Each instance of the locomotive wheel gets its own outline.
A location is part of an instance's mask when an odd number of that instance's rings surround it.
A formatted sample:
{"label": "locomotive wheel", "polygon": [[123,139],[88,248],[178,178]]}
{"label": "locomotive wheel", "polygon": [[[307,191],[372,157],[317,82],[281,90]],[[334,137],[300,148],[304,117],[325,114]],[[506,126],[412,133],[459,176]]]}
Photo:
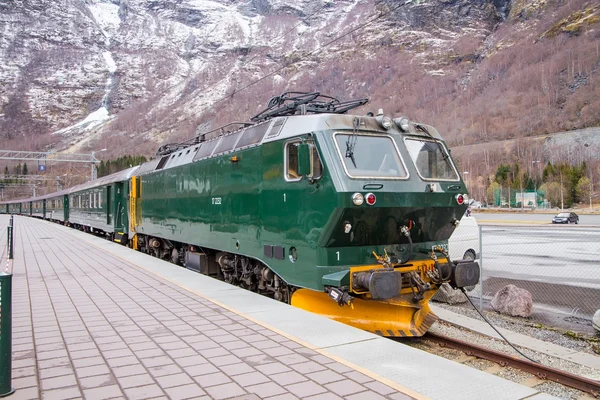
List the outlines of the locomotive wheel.
{"label": "locomotive wheel", "polygon": [[175,246],[172,250],[170,260],[173,264],[179,265],[180,263],[179,264],[180,255],[179,257],[179,252]]}

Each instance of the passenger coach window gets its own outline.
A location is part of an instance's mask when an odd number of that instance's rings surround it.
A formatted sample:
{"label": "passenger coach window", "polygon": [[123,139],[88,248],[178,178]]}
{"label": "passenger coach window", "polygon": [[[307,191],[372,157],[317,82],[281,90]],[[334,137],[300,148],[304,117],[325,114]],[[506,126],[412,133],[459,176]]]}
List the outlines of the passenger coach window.
{"label": "passenger coach window", "polygon": [[[298,145],[303,142],[299,141],[295,141],[286,143],[285,152],[285,175],[287,180],[292,181],[297,181],[301,179],[297,172],[298,170]],[[310,172],[307,177],[314,179],[318,179],[322,177],[323,171],[323,166],[318,154],[317,148],[312,140],[305,142],[309,145],[310,157]]]}
{"label": "passenger coach window", "polygon": [[346,172],[351,178],[371,178],[394,179],[403,179],[408,177],[406,170],[395,143],[390,137],[378,135],[356,134],[344,134],[338,133],[334,136],[338,151]]}
{"label": "passenger coach window", "polygon": [[456,181],[459,179],[445,147],[441,142],[426,139],[406,138],[405,142],[412,160],[422,178],[428,180],[449,180]]}

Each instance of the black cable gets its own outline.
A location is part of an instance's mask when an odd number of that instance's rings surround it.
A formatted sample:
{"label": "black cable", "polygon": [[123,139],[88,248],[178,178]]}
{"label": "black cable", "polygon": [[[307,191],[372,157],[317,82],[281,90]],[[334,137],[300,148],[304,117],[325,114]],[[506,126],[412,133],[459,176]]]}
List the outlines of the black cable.
{"label": "black cable", "polygon": [[407,259],[403,261],[401,260],[400,259],[400,264],[402,265],[408,263],[412,258],[414,254],[413,253],[413,243],[411,238],[409,234],[408,236],[406,236],[409,242],[409,251]]}
{"label": "black cable", "polygon": [[530,361],[538,364],[542,364],[540,362],[533,359],[526,355],[514,346],[505,336],[501,334],[498,330],[484,315],[473,303],[470,298],[467,294],[464,288],[459,288],[463,293],[469,302],[472,306],[479,314],[494,330],[498,335],[518,353],[525,358]]}

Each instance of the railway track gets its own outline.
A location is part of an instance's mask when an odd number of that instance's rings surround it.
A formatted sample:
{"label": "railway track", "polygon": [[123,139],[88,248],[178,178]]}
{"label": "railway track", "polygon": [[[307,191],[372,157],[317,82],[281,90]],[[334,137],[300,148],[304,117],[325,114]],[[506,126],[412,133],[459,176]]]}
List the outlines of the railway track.
{"label": "railway track", "polygon": [[594,397],[600,397],[600,381],[590,379],[544,365],[520,358],[513,357],[513,356],[484,347],[475,345],[464,341],[428,332],[421,338],[435,343],[442,347],[457,350],[465,353],[466,355],[488,360],[496,363],[503,367],[512,367],[531,374],[541,380],[551,381],[580,390],[589,394]]}

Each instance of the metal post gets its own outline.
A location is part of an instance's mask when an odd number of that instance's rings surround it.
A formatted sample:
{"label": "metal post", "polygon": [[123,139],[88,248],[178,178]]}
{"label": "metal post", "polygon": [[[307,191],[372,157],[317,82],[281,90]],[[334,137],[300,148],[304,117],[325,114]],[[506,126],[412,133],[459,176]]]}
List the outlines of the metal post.
{"label": "metal post", "polygon": [[15,391],[11,384],[12,374],[12,306],[11,302],[12,290],[12,274],[7,274],[0,272],[0,397],[8,396]]}
{"label": "metal post", "polygon": [[91,157],[91,179],[92,181],[96,179],[96,171],[94,161],[94,156],[95,152],[93,151],[92,150]]}
{"label": "metal post", "polygon": [[7,240],[8,256],[8,260],[13,259],[13,227],[8,225],[7,230]]}
{"label": "metal post", "polygon": [[479,252],[480,258],[479,256],[480,276],[480,311],[483,312],[483,297],[484,293],[483,274],[483,260],[482,243],[483,239],[482,234],[482,227],[483,226],[479,225],[479,237],[480,241],[479,246]]}
{"label": "metal post", "polygon": [[9,253],[9,259],[14,259],[14,238],[15,232],[14,219],[14,215],[11,215],[11,217],[9,223],[9,228],[10,228],[8,237],[9,239],[8,245]]}

